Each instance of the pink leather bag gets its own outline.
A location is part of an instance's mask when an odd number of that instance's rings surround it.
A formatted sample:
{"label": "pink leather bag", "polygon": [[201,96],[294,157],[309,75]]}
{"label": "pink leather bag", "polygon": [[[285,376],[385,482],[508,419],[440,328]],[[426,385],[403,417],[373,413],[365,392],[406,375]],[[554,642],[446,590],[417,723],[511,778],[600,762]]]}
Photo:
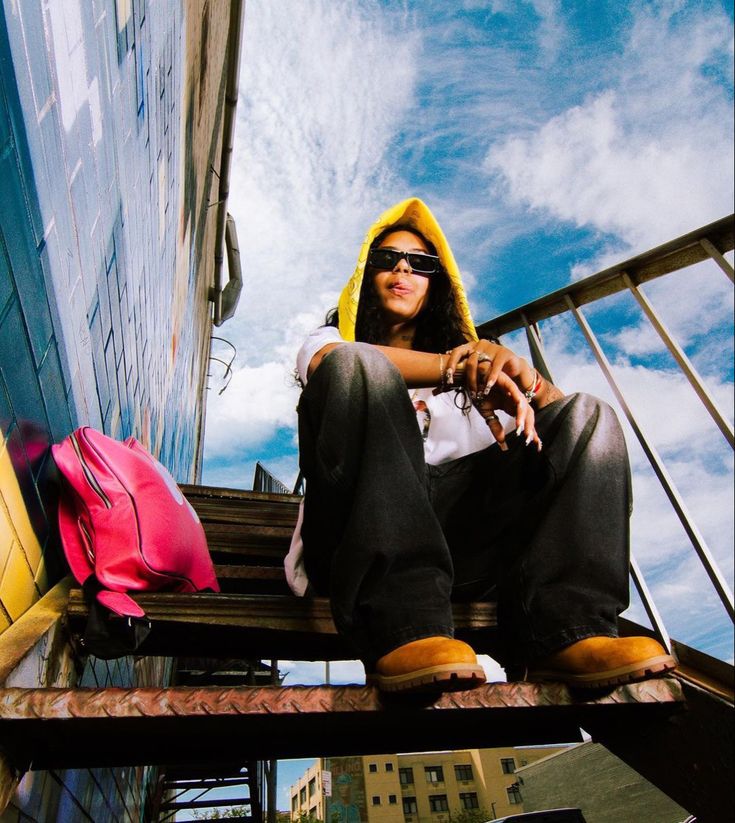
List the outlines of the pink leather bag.
{"label": "pink leather bag", "polygon": [[52,449],[53,457],[64,478],[59,506],[59,526],[63,549],[72,572],[87,594],[115,614],[132,618],[144,618],[144,611],[127,595],[129,591],[169,591],[190,592],[219,589],[203,529],[196,514],[167,470],[133,438],[119,442],[89,427],[81,427]]}

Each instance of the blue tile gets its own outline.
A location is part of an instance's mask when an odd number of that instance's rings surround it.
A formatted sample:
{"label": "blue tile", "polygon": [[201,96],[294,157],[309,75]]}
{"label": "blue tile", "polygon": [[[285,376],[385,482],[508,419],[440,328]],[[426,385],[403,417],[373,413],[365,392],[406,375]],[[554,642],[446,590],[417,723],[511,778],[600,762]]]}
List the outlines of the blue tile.
{"label": "blue tile", "polygon": [[9,393],[12,408],[19,424],[28,423],[48,433],[49,428],[31,351],[17,299],[12,298],[6,312],[0,320],[0,369]]}
{"label": "blue tile", "polygon": [[0,448],[14,423],[14,418],[9,395],[2,376],[0,373],[0,437],[2,437],[2,442],[0,442]]}
{"label": "blue tile", "polygon": [[4,244],[0,236],[0,314],[15,290],[14,282],[12,276]]}
{"label": "blue tile", "polygon": [[111,316],[112,330],[117,341],[116,345],[116,349],[122,346],[123,337],[117,277],[117,262],[113,260],[113,264],[107,275],[107,284]]}
{"label": "blue tile", "polygon": [[47,416],[50,424],[52,438],[56,443],[63,439],[72,429],[70,412],[66,402],[67,394],[58,351],[54,340],[52,342],[39,372],[39,381],[46,408]]}
{"label": "blue tile", "polygon": [[16,156],[12,154],[0,159],[0,178],[3,182],[0,192],[0,213],[3,217],[0,232],[0,241],[5,243],[6,263],[10,265],[14,282],[22,303],[23,311],[27,321],[36,361],[40,361],[45,352],[52,333],[51,321],[44,280],[34,242],[30,216],[18,169]]}
{"label": "blue tile", "polygon": [[101,325],[101,313],[99,309],[94,314],[90,324],[91,346],[94,363],[94,367],[100,407],[103,417],[108,407],[110,400],[110,393],[105,356],[105,352],[103,332]]}
{"label": "blue tile", "polygon": [[3,78],[0,76],[0,155],[8,150],[9,146],[12,126],[9,112],[6,101]]}
{"label": "blue tile", "polygon": [[[53,289],[53,271],[58,272],[62,265],[58,244],[58,238],[56,229],[52,228],[47,237],[47,241],[39,255],[42,272],[46,283]],[[52,323],[58,347],[61,352],[65,351],[64,325],[61,318],[57,302],[53,293],[49,305]],[[65,386],[70,387],[72,383],[72,374],[68,358],[64,355],[61,359],[62,374]]]}

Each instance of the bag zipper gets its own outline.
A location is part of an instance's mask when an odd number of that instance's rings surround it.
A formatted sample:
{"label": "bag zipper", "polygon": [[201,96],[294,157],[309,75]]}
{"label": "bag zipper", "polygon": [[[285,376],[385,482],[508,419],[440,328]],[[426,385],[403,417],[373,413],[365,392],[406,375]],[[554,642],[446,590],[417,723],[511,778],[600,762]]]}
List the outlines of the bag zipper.
{"label": "bag zipper", "polygon": [[103,490],[98,481],[86,463],[79,444],[74,433],[70,439],[79,461],[86,479],[92,489],[100,498],[107,509],[112,509],[112,503]]}

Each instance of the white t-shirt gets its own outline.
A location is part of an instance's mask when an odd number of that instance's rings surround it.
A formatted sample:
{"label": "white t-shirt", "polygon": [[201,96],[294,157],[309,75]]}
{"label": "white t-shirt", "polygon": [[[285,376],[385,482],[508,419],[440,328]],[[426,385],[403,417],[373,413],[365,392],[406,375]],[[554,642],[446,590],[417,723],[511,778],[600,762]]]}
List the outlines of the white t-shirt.
{"label": "white t-shirt", "polygon": [[[409,395],[417,410],[417,425],[424,436],[424,451],[427,464],[436,465],[485,449],[495,441],[484,420],[473,406],[467,415],[455,404],[455,392],[449,392],[434,396],[431,388],[409,390]],[[301,538],[301,527],[303,515],[303,504],[302,500],[297,524],[284,564],[288,583],[293,592],[300,596],[304,596],[308,583],[303,564],[303,544]],[[346,343],[336,327],[325,326],[317,329],[308,336],[297,356],[297,370],[304,386],[307,382],[307,372],[309,364],[316,353],[326,345],[333,343]]]}
{"label": "white t-shirt", "polygon": [[[484,449],[495,442],[484,419],[473,406],[467,415],[455,403],[456,393],[452,391],[434,396],[431,388],[409,390],[409,395],[417,410],[417,422],[422,434],[427,424],[426,413],[421,406],[422,402],[430,415],[424,443],[425,461],[430,465],[437,465]],[[345,343],[336,327],[326,326],[317,329],[308,336],[297,356],[297,370],[304,385],[306,386],[308,366],[315,354],[326,345],[333,343]]]}

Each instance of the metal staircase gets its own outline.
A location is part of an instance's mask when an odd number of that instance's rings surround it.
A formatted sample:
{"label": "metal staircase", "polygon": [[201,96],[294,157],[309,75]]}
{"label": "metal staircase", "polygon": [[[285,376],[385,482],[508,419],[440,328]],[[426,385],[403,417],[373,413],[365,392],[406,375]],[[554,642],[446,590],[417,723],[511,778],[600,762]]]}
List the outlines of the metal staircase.
{"label": "metal staircase", "polygon": [[[676,675],[597,693],[576,693],[558,684],[495,683],[467,692],[448,693],[434,700],[387,697],[368,687],[286,687],[260,684],[241,667],[241,682],[232,666],[192,666],[191,658],[214,661],[336,660],[353,656],[336,632],[326,600],[294,598],[286,587],[281,564],[297,517],[298,496],[185,486],[184,490],[203,522],[222,589],[222,594],[142,594],[135,597],[153,621],[153,630],[138,653],[187,659],[180,682],[167,688],[98,689],[0,688],[0,811],[6,804],[19,775],[26,769],[82,766],[160,764],[162,776],[147,811],[147,820],[169,820],[177,808],[170,794],[195,786],[206,793],[218,782],[250,786],[246,820],[262,821],[262,776],[256,762],[278,757],[472,747],[574,741],[585,730],[704,823],[733,819],[733,667],[669,638],[634,559],[630,570],[653,630],[622,621],[623,634],[650,633],[670,647],[681,663]],[[656,451],[637,422],[582,311],[583,305],[625,289],[633,293],[729,444],[733,445],[732,427],[639,288],[648,280],[710,258],[733,280],[733,269],[723,255],[734,247],[732,215],[485,324],[479,331],[497,335],[525,327],[535,366],[548,376],[538,323],[566,311],[577,321],[728,613],[733,616],[732,594]],[[83,597],[66,579],[57,585],[0,637],[0,684],[39,646],[76,651],[87,613]],[[456,634],[482,653],[494,654],[496,620],[493,602],[455,605]]]}
{"label": "metal staircase", "polygon": [[[327,748],[331,754],[374,753],[392,750],[480,747],[580,741],[580,726],[702,820],[727,820],[732,768],[732,667],[677,644],[675,649],[683,663],[680,675],[593,693],[576,693],[559,684],[496,683],[427,700],[383,696],[369,687],[293,687],[221,684],[200,686],[192,682],[167,688],[49,689],[5,689],[0,695],[0,731],[6,756],[16,769],[151,764],[164,766],[164,787],[180,791],[193,783],[202,787],[256,773],[255,760],[316,755]],[[224,591],[220,594],[148,594],[135,596],[153,621],[153,630],[139,653],[208,658],[332,660],[350,657],[350,651],[335,631],[326,601],[295,598],[285,589],[282,561],[296,516],[298,497],[188,486],[183,489],[203,522]],[[456,606],[457,632],[479,651],[492,654],[496,622],[494,603],[475,603]],[[79,589],[70,589],[61,614],[73,645],[85,623],[86,607]],[[177,809],[169,799],[158,806],[157,815]],[[183,668],[184,673],[201,670],[202,662]],[[257,820],[260,811],[254,802],[249,819]],[[625,622],[624,631],[646,631]],[[259,796],[254,782],[250,797]]]}

